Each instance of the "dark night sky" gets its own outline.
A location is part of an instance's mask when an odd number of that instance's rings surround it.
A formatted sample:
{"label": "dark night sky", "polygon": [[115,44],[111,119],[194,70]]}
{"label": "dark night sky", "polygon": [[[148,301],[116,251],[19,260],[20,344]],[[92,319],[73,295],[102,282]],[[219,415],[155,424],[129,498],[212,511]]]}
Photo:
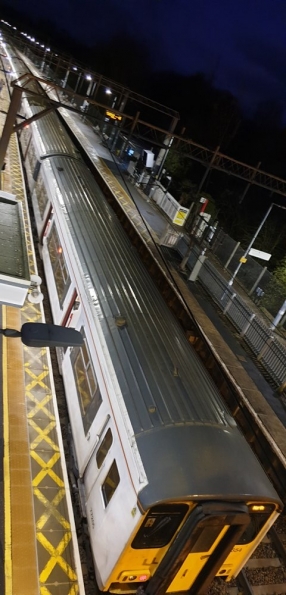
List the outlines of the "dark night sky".
{"label": "dark night sky", "polygon": [[244,106],[251,109],[258,101],[273,99],[285,102],[286,96],[286,0],[80,0],[51,0],[44,2],[37,0],[9,0],[9,5],[28,15],[47,18],[57,23],[58,27],[63,28],[80,41],[92,45],[101,40],[107,40],[120,31],[125,31],[139,39],[151,50],[155,70],[173,70],[185,74],[191,74],[201,71],[211,76],[215,85],[229,90],[238,97]]}

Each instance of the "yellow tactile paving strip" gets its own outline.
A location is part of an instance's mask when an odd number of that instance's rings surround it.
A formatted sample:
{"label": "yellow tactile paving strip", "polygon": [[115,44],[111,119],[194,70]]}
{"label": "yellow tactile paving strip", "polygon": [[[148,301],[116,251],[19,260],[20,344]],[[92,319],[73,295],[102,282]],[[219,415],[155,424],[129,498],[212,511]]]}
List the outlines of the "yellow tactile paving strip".
{"label": "yellow tactile paving strip", "polygon": [[[25,348],[18,339],[5,340],[9,344],[10,362],[7,375],[10,379],[8,388],[14,398],[13,405],[20,412],[17,418],[9,416],[9,450],[11,472],[10,476],[11,498],[12,588],[6,595],[77,595],[79,591],[72,538],[74,529],[71,527],[64,476],[61,462],[62,450],[59,444],[57,429],[57,420],[54,408],[53,393],[49,357],[46,349]],[[12,135],[6,157],[5,180],[2,174],[2,189],[13,193],[22,203],[24,215],[25,228],[30,274],[37,272],[36,268],[28,213],[16,137]],[[24,322],[42,321],[41,306],[30,304],[27,300],[21,311],[9,307],[9,316],[16,318],[10,323],[19,329]],[[23,541],[21,541],[22,530],[21,517],[31,518],[29,527],[23,531]],[[26,440],[26,457],[23,449],[19,450],[19,437]],[[8,109],[8,94],[5,88],[6,105],[1,101],[1,109]],[[24,422],[19,432],[15,427],[16,420]],[[28,516],[28,499],[34,517]],[[15,467],[11,466],[15,450]],[[0,123],[0,131],[4,122],[2,117]]]}
{"label": "yellow tactile paving strip", "polygon": [[[3,338],[3,361],[6,365],[3,371],[4,396],[6,411],[4,422],[8,431],[9,443],[4,446],[9,449],[9,467],[5,469],[4,482],[8,481],[9,495],[5,488],[5,553],[6,595],[38,595],[39,589],[36,547],[35,537],[33,500],[26,410],[23,365],[23,348],[19,339],[9,339]],[[21,311],[11,307],[3,307],[3,326],[17,329],[21,328]]]}

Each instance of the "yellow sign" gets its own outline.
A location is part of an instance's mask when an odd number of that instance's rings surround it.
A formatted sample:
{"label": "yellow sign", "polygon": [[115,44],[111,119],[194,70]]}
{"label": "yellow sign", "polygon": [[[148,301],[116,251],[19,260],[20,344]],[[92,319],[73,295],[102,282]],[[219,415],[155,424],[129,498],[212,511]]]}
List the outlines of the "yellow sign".
{"label": "yellow sign", "polygon": [[240,258],[240,263],[246,263],[247,262],[247,258],[243,257]]}
{"label": "yellow sign", "polygon": [[173,223],[177,224],[178,225],[183,226],[185,222],[185,221],[188,211],[186,211],[178,210],[176,214],[174,220],[173,218]]}
{"label": "yellow sign", "polygon": [[122,121],[120,120],[122,120],[122,116],[120,116],[110,111],[106,111],[106,116],[114,120]]}

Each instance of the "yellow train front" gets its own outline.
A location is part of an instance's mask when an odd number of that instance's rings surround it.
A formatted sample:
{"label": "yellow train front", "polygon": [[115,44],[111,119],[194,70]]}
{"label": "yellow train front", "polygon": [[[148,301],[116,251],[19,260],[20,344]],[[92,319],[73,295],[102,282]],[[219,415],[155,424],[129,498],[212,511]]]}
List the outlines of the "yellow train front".
{"label": "yellow train front", "polygon": [[223,428],[213,424],[189,424],[143,432],[136,439],[149,482],[138,495],[138,506],[143,514],[104,588],[113,593],[145,593],[149,595],[184,592],[194,595],[205,594],[214,577],[219,576],[229,581],[237,575],[281,511],[281,502],[251,450],[232,421]]}

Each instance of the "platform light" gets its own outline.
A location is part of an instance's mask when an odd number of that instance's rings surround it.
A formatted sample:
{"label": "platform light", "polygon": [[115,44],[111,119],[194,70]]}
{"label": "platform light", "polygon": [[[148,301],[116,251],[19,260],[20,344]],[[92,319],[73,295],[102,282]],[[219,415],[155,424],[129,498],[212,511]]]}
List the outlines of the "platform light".
{"label": "platform light", "polygon": [[73,70],[76,71],[78,70],[78,68],[74,66],[73,65]]}
{"label": "platform light", "polygon": [[87,74],[89,75],[86,75],[85,79],[86,77],[86,80],[91,81],[92,79],[91,75]]}
{"label": "platform light", "polygon": [[105,93],[109,95],[113,93],[112,92],[108,87],[105,91]]}

